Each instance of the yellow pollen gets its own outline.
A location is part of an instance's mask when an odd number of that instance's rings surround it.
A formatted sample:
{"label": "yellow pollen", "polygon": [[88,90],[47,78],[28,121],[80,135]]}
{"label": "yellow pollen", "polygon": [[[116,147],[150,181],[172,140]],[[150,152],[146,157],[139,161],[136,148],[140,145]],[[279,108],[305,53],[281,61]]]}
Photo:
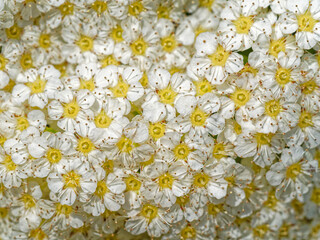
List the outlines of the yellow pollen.
{"label": "yellow pollen", "polygon": [[283,87],[288,83],[290,82],[291,76],[291,70],[289,69],[282,68],[278,68],[275,75],[275,78],[279,85]]}
{"label": "yellow pollen", "polygon": [[299,26],[298,31],[314,32],[313,31],[315,25],[318,21],[315,19],[313,17],[309,11],[306,12],[306,13],[299,15],[297,15],[298,25]]}
{"label": "yellow pollen", "polygon": [[163,50],[170,53],[171,52],[176,48],[177,44],[176,40],[175,39],[174,35],[170,35],[170,36],[165,37],[161,39],[161,44],[163,48]]}
{"label": "yellow pollen", "polygon": [[80,89],[86,89],[92,92],[95,88],[95,85],[93,77],[92,79],[88,80],[80,79]]}
{"label": "yellow pollen", "polygon": [[21,56],[20,60],[20,64],[23,69],[24,70],[25,70],[29,69],[33,67],[33,61],[30,53],[25,53]]}
{"label": "yellow pollen", "polygon": [[64,18],[67,15],[72,15],[74,10],[74,4],[69,2],[66,2],[64,3],[58,7],[60,11]]}
{"label": "yellow pollen", "polygon": [[96,127],[101,128],[108,128],[110,125],[112,121],[112,119],[102,110],[95,118],[94,120]]}
{"label": "yellow pollen", "polygon": [[74,188],[74,189],[80,186],[80,179],[81,179],[80,175],[76,173],[76,172],[72,170],[72,171],[69,172],[65,174],[63,174],[63,177],[66,189],[67,188]]}
{"label": "yellow pollen", "polygon": [[146,50],[148,46],[148,45],[144,40],[143,38],[140,38],[138,39],[131,44],[130,46],[134,55],[144,55]]}
{"label": "yellow pollen", "polygon": [[244,89],[240,89],[238,88],[230,95],[230,99],[232,99],[237,107],[240,107],[245,105],[250,99],[250,91]]}
{"label": "yellow pollen", "polygon": [[23,202],[26,209],[30,209],[34,207],[35,207],[36,203],[34,198],[30,195],[28,194],[24,194],[21,198],[22,202]]}
{"label": "yellow pollen", "polygon": [[62,155],[60,151],[60,150],[52,148],[50,148],[47,152],[46,156],[49,162],[53,164],[57,163],[62,159]]}
{"label": "yellow pollen", "polygon": [[254,236],[260,238],[258,239],[263,239],[269,230],[269,229],[268,225],[264,225],[266,224],[258,226],[254,228],[253,229],[253,234]]}
{"label": "yellow pollen", "polygon": [[210,179],[208,175],[204,173],[199,173],[194,176],[194,180],[193,185],[200,188],[203,187],[205,187],[208,183]]}
{"label": "yellow pollen", "polygon": [[29,234],[29,236],[28,234],[29,239],[38,240],[43,240],[48,239],[48,237],[46,233],[40,228],[35,228],[37,229],[32,229]]}
{"label": "yellow pollen", "polygon": [[101,60],[100,59],[101,67],[102,68],[103,68],[110,65],[114,65],[118,66],[120,64],[119,60],[118,62],[113,55],[109,55],[107,56]]}
{"label": "yellow pollen", "polygon": [[195,228],[194,228],[191,226],[186,226],[185,228],[181,230],[181,239],[187,240],[188,239],[194,239],[196,236],[196,232]]}
{"label": "yellow pollen", "polygon": [[86,137],[83,137],[79,139],[78,142],[77,150],[84,154],[85,155],[86,155],[91,152],[91,151],[95,149],[95,147],[91,140],[90,139]]}
{"label": "yellow pollen", "polygon": [[315,81],[311,80],[309,81],[308,81],[300,85],[303,93],[304,94],[308,95],[309,94],[313,93],[315,90],[315,89],[319,88],[316,83]]}
{"label": "yellow pollen", "polygon": [[51,46],[51,42],[50,35],[48,34],[41,34],[39,38],[39,46],[44,49],[46,49],[50,47]]}
{"label": "yellow pollen", "polygon": [[126,153],[130,153],[133,149],[133,144],[131,140],[123,136],[116,145],[117,145],[118,148],[120,152]]}
{"label": "yellow pollen", "polygon": [[218,143],[214,145],[213,150],[213,157],[217,159],[220,159],[227,156],[227,153],[225,151],[225,145],[222,143]]}
{"label": "yellow pollen", "polygon": [[288,167],[286,171],[286,178],[295,180],[297,176],[301,173],[302,169],[301,165],[298,161],[298,163],[295,163]]}
{"label": "yellow pollen", "polygon": [[309,127],[314,125],[312,119],[313,116],[312,115],[310,112],[302,111],[299,119],[298,125],[300,128],[304,128]]}
{"label": "yellow pollen", "polygon": [[274,135],[270,133],[268,134],[260,133],[256,133],[255,136],[256,141],[258,146],[261,147],[263,145],[271,145],[271,141],[273,136]]}
{"label": "yellow pollen", "polygon": [[103,1],[96,1],[91,5],[93,6],[91,6],[94,11],[96,11],[98,15],[100,15],[107,10],[107,3]]}
{"label": "yellow pollen", "polygon": [[149,129],[149,133],[152,138],[157,139],[162,138],[160,137],[164,136],[165,132],[165,125],[159,122],[158,123],[150,124]]}
{"label": "yellow pollen", "polygon": [[198,81],[194,81],[194,83],[196,87],[197,96],[201,96],[207,93],[210,93],[211,92],[213,88],[211,84],[208,80],[204,79],[205,80]]}
{"label": "yellow pollen", "polygon": [[129,4],[128,13],[131,15],[136,17],[137,16],[143,11],[144,11],[144,7],[141,1],[139,0],[134,2],[130,5]]}
{"label": "yellow pollen", "polygon": [[114,162],[115,161],[106,159],[102,166],[103,169],[105,170],[106,174],[113,173],[114,171]]}
{"label": "yellow pollen", "polygon": [[2,72],[5,68],[7,63],[8,63],[8,59],[6,59],[1,53],[0,56],[0,69]]}
{"label": "yellow pollen", "polygon": [[215,216],[219,213],[223,211],[223,204],[214,204],[210,203],[208,206],[208,213],[211,215]]}
{"label": "yellow pollen", "polygon": [[177,93],[173,90],[172,89],[169,85],[167,88],[159,90],[158,93],[159,97],[161,102],[165,104],[173,104],[175,99],[177,95]]}
{"label": "yellow pollen", "polygon": [[177,145],[174,150],[174,154],[177,159],[186,159],[190,152],[190,150],[188,146],[184,143],[180,143],[182,144]]}
{"label": "yellow pollen", "polygon": [[109,192],[109,190],[107,186],[105,181],[98,181],[97,183],[97,187],[95,192],[95,196],[96,195],[101,198],[103,198],[105,194]]}
{"label": "yellow pollen", "polygon": [[319,206],[320,206],[320,188],[314,188],[312,192],[312,194],[310,200]]}
{"label": "yellow pollen", "polygon": [[3,162],[2,163],[8,171],[13,171],[15,170],[17,166],[12,160],[10,155],[6,155]]}
{"label": "yellow pollen", "polygon": [[191,114],[190,117],[191,124],[195,127],[197,126],[201,127],[199,126],[204,126],[208,117],[208,114],[204,112],[204,111],[197,107]]}
{"label": "yellow pollen", "polygon": [[22,131],[28,128],[29,127],[29,123],[27,119],[24,117],[20,117],[18,118],[17,119],[17,124],[16,128],[21,131]]}
{"label": "yellow pollen", "polygon": [[115,25],[117,26],[113,28],[111,34],[112,39],[116,42],[122,42],[123,40],[122,33],[123,35],[123,30],[121,26],[119,25]]}
{"label": "yellow pollen", "polygon": [[161,189],[168,188],[170,188],[171,190],[174,180],[174,178],[168,173],[167,173],[163,175],[158,178],[158,183]]}
{"label": "yellow pollen", "polygon": [[59,203],[57,203],[56,206],[56,213],[57,211],[58,215],[62,215],[69,216],[73,211],[73,210],[72,206],[64,205],[63,205]]}
{"label": "yellow pollen", "polygon": [[233,25],[234,24],[236,28],[236,32],[239,34],[248,34],[249,31],[253,23],[253,18],[251,16],[247,17],[240,15],[240,17],[236,20],[233,21]]}
{"label": "yellow pollen", "polygon": [[131,175],[125,179],[126,186],[126,190],[129,191],[134,191],[138,192],[140,190],[141,186],[141,181],[140,181],[136,178],[133,176]]}
{"label": "yellow pollen", "polygon": [[230,52],[227,51],[220,45],[219,44],[215,52],[211,55],[209,57],[211,60],[213,66],[225,66],[225,64],[229,57],[230,53]]}
{"label": "yellow pollen", "polygon": [[142,208],[140,212],[141,215],[148,220],[149,223],[155,218],[158,216],[158,208],[150,204],[145,204]]}
{"label": "yellow pollen", "polygon": [[40,79],[40,77],[36,77],[38,78],[33,82],[29,82],[26,84],[30,89],[32,94],[34,94],[43,93],[45,89],[46,83],[46,81]]}
{"label": "yellow pollen", "polygon": [[170,17],[170,13],[171,9],[170,8],[165,6],[161,4],[160,4],[157,10],[157,15],[159,19],[162,18],[164,18],[169,19]]}
{"label": "yellow pollen", "polygon": [[277,100],[272,100],[268,102],[265,105],[265,113],[269,116],[273,118],[276,118],[278,115],[282,110],[282,108],[279,101]]}
{"label": "yellow pollen", "polygon": [[69,118],[75,119],[77,117],[78,113],[80,110],[80,108],[77,102],[75,101],[76,100],[72,101],[68,103],[64,106],[64,117]]}
{"label": "yellow pollen", "polygon": [[273,56],[277,58],[279,53],[281,52],[285,52],[286,48],[286,42],[285,38],[281,38],[277,40],[271,40],[269,49],[269,53]]}
{"label": "yellow pollen", "polygon": [[111,89],[111,90],[115,97],[120,97],[118,98],[122,97],[122,98],[127,96],[127,93],[129,89],[129,85],[121,79],[120,78],[117,84],[117,85],[112,88]]}
{"label": "yellow pollen", "polygon": [[89,51],[93,49],[93,40],[92,38],[88,36],[82,35],[78,41],[76,41],[76,43],[79,47],[82,52]]}
{"label": "yellow pollen", "polygon": [[18,39],[16,40],[20,39],[21,34],[22,32],[22,28],[21,28],[16,24],[15,24],[9,28],[7,28],[5,29],[7,37],[11,39]]}

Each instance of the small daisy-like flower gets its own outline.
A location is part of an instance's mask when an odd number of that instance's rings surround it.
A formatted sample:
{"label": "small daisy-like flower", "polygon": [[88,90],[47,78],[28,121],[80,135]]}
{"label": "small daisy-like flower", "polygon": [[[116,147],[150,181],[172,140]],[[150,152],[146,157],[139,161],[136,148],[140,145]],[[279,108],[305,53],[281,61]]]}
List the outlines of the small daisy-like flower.
{"label": "small daisy-like flower", "polygon": [[303,201],[303,196],[307,193],[309,188],[308,186],[310,182],[312,171],[317,168],[317,161],[304,159],[305,152],[303,148],[299,146],[294,146],[296,147],[287,148],[283,150],[281,157],[281,162],[278,162],[272,165],[270,169],[266,174],[266,178],[271,185],[277,187],[276,193],[276,197],[286,202],[289,202],[296,198],[301,201]]}
{"label": "small daisy-like flower", "polygon": [[48,186],[51,192],[56,194],[61,204],[71,206],[75,201],[80,193],[82,192],[90,194],[94,193],[97,186],[97,181],[95,176],[93,172],[90,168],[88,163],[84,162],[84,164],[79,157],[69,160],[63,159],[57,164],[56,171],[49,174],[47,178]]}
{"label": "small daisy-like flower", "polygon": [[41,67],[39,70],[32,69],[28,70],[23,74],[19,74],[17,78],[18,83],[14,87],[12,93],[18,103],[23,103],[26,99],[30,105],[34,107],[38,107],[42,109],[48,104],[48,100],[53,98],[57,90],[61,90],[63,86],[59,78],[61,73],[51,65]]}

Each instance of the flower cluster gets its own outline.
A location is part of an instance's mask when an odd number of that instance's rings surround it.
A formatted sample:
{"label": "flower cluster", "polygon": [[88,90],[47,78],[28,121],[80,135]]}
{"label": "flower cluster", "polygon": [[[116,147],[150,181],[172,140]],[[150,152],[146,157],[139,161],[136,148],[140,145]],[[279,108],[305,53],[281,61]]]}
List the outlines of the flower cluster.
{"label": "flower cluster", "polygon": [[165,240],[256,239],[320,239],[320,174],[317,170],[320,162],[320,0],[27,0],[0,0],[0,239],[60,240],[65,239],[161,239]]}

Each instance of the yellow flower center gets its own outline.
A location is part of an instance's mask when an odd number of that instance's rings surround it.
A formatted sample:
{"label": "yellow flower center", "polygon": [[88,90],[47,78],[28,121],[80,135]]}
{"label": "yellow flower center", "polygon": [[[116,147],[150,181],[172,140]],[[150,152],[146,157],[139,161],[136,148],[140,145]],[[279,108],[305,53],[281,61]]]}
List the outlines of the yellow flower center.
{"label": "yellow flower center", "polygon": [[219,44],[215,52],[211,55],[209,57],[211,60],[213,66],[225,66],[225,64],[229,57],[230,53],[230,52],[227,51],[220,45]]}
{"label": "yellow flower center", "polygon": [[109,190],[107,186],[105,181],[98,181],[97,183],[97,187],[95,192],[95,196],[96,195],[101,198],[103,198],[106,193],[110,191]]}
{"label": "yellow flower center", "polygon": [[0,208],[0,218],[5,218],[8,214],[8,209],[6,208]]}
{"label": "yellow flower center", "polygon": [[29,127],[29,123],[27,119],[24,117],[19,117],[15,120],[17,120],[17,123],[16,128],[21,131],[22,131],[28,128]]}
{"label": "yellow flower center", "polygon": [[165,37],[161,39],[161,44],[163,48],[163,50],[170,53],[171,52],[176,48],[177,44],[176,40],[174,36],[175,35],[171,35],[166,37]]}
{"label": "yellow flower center", "polygon": [[150,124],[149,127],[149,133],[152,138],[157,139],[162,138],[160,137],[164,136],[165,132],[165,125],[159,122],[158,123]]}
{"label": "yellow flower center", "polygon": [[62,62],[64,63],[54,65],[54,66],[61,74],[60,78],[61,77],[65,77],[66,75],[67,66],[68,66],[67,62]]}
{"label": "yellow flower center", "polygon": [[308,127],[313,126],[312,115],[310,112],[303,111],[300,116],[299,120],[298,125],[300,128],[304,128]]}
{"label": "yellow flower center", "polygon": [[264,203],[265,206],[271,209],[275,209],[275,208],[277,205],[278,201],[275,195],[275,193],[276,192],[272,191],[270,192],[269,193],[268,198]]}
{"label": "yellow flower center", "polygon": [[311,239],[316,239],[317,236],[320,230],[320,224],[318,224],[313,227],[312,228],[310,234]]}
{"label": "yellow flower center", "polygon": [[185,228],[181,230],[181,239],[194,239],[196,236],[196,232],[195,228],[194,228],[191,226],[186,226]]}
{"label": "yellow flower center", "polygon": [[122,27],[119,25],[115,25],[117,26],[113,28],[111,34],[112,39],[116,42],[120,42],[123,41],[123,36],[122,38],[123,31]]}
{"label": "yellow flower center", "polygon": [[6,92],[12,92],[13,89],[15,85],[15,81],[11,79],[10,78],[9,82],[2,90]]}
{"label": "yellow flower center", "polygon": [[293,180],[296,179],[297,176],[301,173],[302,169],[301,165],[298,161],[298,163],[293,164],[287,168],[286,173],[286,178],[293,179]]}
{"label": "yellow flower center", "polygon": [[17,166],[12,160],[10,155],[6,155],[3,162],[2,163],[8,171],[13,171],[15,170]]}
{"label": "yellow flower center", "polygon": [[78,41],[76,41],[76,43],[79,47],[82,52],[89,51],[93,49],[93,40],[92,38],[88,36],[82,35]]}
{"label": "yellow flower center", "polygon": [[223,143],[218,143],[214,145],[213,150],[213,157],[217,159],[220,159],[227,156],[227,153],[225,151],[225,147]]}
{"label": "yellow flower center", "polygon": [[74,10],[74,4],[69,2],[66,2],[64,3],[58,7],[60,11],[64,18],[67,15],[72,15]]}
{"label": "yellow flower center", "polygon": [[199,0],[199,5],[200,7],[209,8],[207,9],[211,10],[211,7],[215,0]]}
{"label": "yellow flower center", "polygon": [[191,124],[195,127],[196,126],[204,126],[208,117],[208,114],[204,112],[204,111],[197,107],[191,114],[190,117]]}
{"label": "yellow flower center", "polygon": [[39,38],[39,44],[41,48],[46,49],[50,47],[51,46],[51,42],[50,35],[48,34],[41,34]]}
{"label": "yellow flower center", "polygon": [[144,88],[146,88],[148,85],[148,81],[149,83],[148,78],[148,77],[146,73],[144,71],[143,75],[139,81]]}
{"label": "yellow flower center", "polygon": [[142,162],[140,162],[140,166],[143,167],[145,167],[152,164],[153,162],[154,164],[154,155],[151,155],[150,159],[146,161]]}
{"label": "yellow flower center", "polygon": [[312,192],[311,199],[311,201],[315,203],[320,206],[320,188],[314,188]]}
{"label": "yellow flower center", "polygon": [[94,11],[96,11],[98,15],[100,15],[107,10],[107,3],[103,1],[96,1],[91,5],[93,6],[91,6]]}
{"label": "yellow flower center", "polygon": [[120,64],[119,60],[118,62],[113,55],[109,55],[107,56],[101,60],[100,59],[101,67],[102,68],[103,68],[110,65],[114,65],[118,66]]}
{"label": "yellow flower center", "polygon": [[300,31],[313,32],[313,30],[315,25],[318,21],[314,19],[309,11],[307,11],[307,12],[303,14],[297,15],[298,25],[299,26],[298,30]]}
{"label": "yellow flower center", "polygon": [[168,7],[161,4],[160,4],[157,10],[157,15],[159,19],[162,18],[164,18],[169,19],[170,17],[170,13],[171,9]]}
{"label": "yellow flower center", "polygon": [[106,159],[102,166],[102,167],[105,171],[107,174],[115,172],[114,171],[114,162],[115,161]]}
{"label": "yellow flower center", "polygon": [[4,138],[4,136],[0,134],[0,146],[3,146],[5,141],[7,140],[5,136]]}
{"label": "yellow flower center", "polygon": [[210,179],[208,175],[204,173],[199,173],[194,176],[194,180],[193,185],[197,187],[205,187],[208,183]]}
{"label": "yellow flower center", "polygon": [[140,38],[138,39],[131,44],[130,46],[134,55],[144,55],[146,50],[148,46],[148,45],[144,40],[143,38]]}
{"label": "yellow flower center", "polygon": [[25,70],[29,69],[33,67],[33,61],[30,53],[25,53],[21,56],[20,63],[20,64],[23,69],[24,70]]}
{"label": "yellow flower center", "polygon": [[143,217],[147,219],[149,223],[155,218],[158,216],[158,208],[150,204],[145,204],[142,208],[140,213]]}
{"label": "yellow flower center", "polygon": [[271,40],[269,49],[269,53],[273,56],[277,58],[280,51],[281,52],[285,52],[286,48],[286,42],[285,38],[281,38],[277,40]]}
{"label": "yellow flower center", "polygon": [[263,239],[265,235],[266,235],[269,230],[269,229],[268,225],[264,225],[266,224],[258,226],[254,228],[253,229],[253,235],[258,238],[261,239]]}
{"label": "yellow flower center", "polygon": [[235,177],[233,176],[228,176],[230,177],[225,177],[225,179],[228,183],[230,186],[234,186],[236,183]]}
{"label": "yellow flower center", "polygon": [[233,21],[233,25],[234,24],[236,28],[236,32],[239,34],[248,34],[249,31],[253,23],[253,18],[251,16],[247,17],[241,15],[238,19]]}
{"label": "yellow flower center", "polygon": [[283,238],[287,238],[289,235],[289,231],[291,228],[289,225],[289,224],[284,223],[280,228],[278,231],[279,231],[279,239]]}
{"label": "yellow flower center", "polygon": [[95,88],[95,85],[93,77],[92,79],[88,80],[80,79],[80,89],[86,89],[92,92]]}
{"label": "yellow flower center", "polygon": [[279,85],[283,87],[285,85],[289,82],[290,82],[291,76],[291,70],[289,69],[282,68],[278,68],[275,75],[276,81],[277,81]]}
{"label": "yellow flower center", "polygon": [[116,86],[112,88],[111,89],[111,90],[113,93],[115,97],[126,97],[127,95],[127,93],[129,89],[129,85],[121,79],[120,78]]}
{"label": "yellow flower center", "polygon": [[133,146],[132,146],[133,144],[131,140],[123,136],[119,141],[117,144],[117,146],[120,152],[125,153],[129,153],[133,150]]}
{"label": "yellow flower center", "polygon": [[46,156],[49,162],[53,164],[57,163],[62,159],[62,155],[60,151],[60,150],[52,148],[50,148],[47,152]]}
{"label": "yellow flower center", "polygon": [[80,175],[76,173],[76,172],[72,170],[72,171],[69,172],[65,174],[63,174],[63,177],[66,189],[67,188],[74,188],[74,189],[80,186],[80,179],[81,179]]}
{"label": "yellow flower center", "polygon": [[211,215],[215,216],[219,213],[223,211],[223,204],[214,204],[210,203],[208,206],[208,213]]}
{"label": "yellow flower center", "polygon": [[190,150],[188,146],[184,143],[180,143],[182,144],[177,145],[174,150],[174,154],[177,159],[186,159],[190,152]]}
{"label": "yellow flower center", "polygon": [[48,239],[48,237],[46,233],[40,228],[35,228],[37,229],[32,229],[30,232],[28,238],[29,236],[29,239],[39,240],[43,240]]}
{"label": "yellow flower center", "polygon": [[161,189],[168,188],[170,188],[171,190],[174,180],[174,179],[169,173],[165,173],[165,174],[159,177],[158,182],[159,185]]}
{"label": "yellow flower center", "polygon": [[271,143],[271,139],[272,141],[273,134],[269,133],[269,134],[260,133],[256,133],[255,136],[255,137],[257,144],[259,147],[263,145],[270,145]]}
{"label": "yellow flower center", "polygon": [[90,139],[86,137],[83,137],[79,139],[78,142],[77,150],[84,154],[85,155],[86,155],[91,152],[91,151],[95,149],[95,147],[91,140]]}
{"label": "yellow flower center", "polygon": [[58,215],[62,215],[69,216],[73,211],[73,210],[72,206],[64,205],[63,205],[59,203],[57,203],[56,208],[56,213],[57,211]]}
{"label": "yellow flower center", "polygon": [[240,74],[247,73],[249,73],[253,75],[254,76],[256,76],[258,72],[258,71],[257,69],[252,67],[249,63],[246,63],[242,69],[240,70]]}
{"label": "yellow flower center", "polygon": [[303,94],[307,94],[306,95],[310,94],[314,92],[317,87],[318,89],[318,87],[315,81],[311,80],[309,81],[308,81],[300,85],[302,89]]}
{"label": "yellow flower center", "polygon": [[208,80],[204,79],[205,80],[198,81],[194,81],[194,83],[196,87],[197,96],[201,96],[212,91],[212,89],[213,89],[211,84]]}
{"label": "yellow flower center", "polygon": [[242,133],[242,127],[241,126],[237,121],[233,120],[233,124],[234,130],[236,133],[238,135]]}
{"label": "yellow flower center", "polygon": [[144,7],[141,1],[139,0],[134,2],[130,5],[129,4],[128,13],[131,15],[136,17],[137,16],[143,11],[144,11]]}
{"label": "yellow flower center", "polygon": [[30,89],[32,94],[34,94],[43,93],[45,89],[46,83],[46,81],[40,79],[40,77],[36,77],[38,78],[33,82],[29,82],[26,84]]}
{"label": "yellow flower center", "polygon": [[276,118],[280,112],[281,112],[282,108],[279,101],[277,100],[272,100],[268,102],[265,105],[265,113],[269,116],[273,118]]}
{"label": "yellow flower center", "polygon": [[9,28],[7,28],[5,29],[7,37],[11,39],[20,39],[21,34],[22,32],[22,28],[21,28],[16,24],[15,24]]}
{"label": "yellow flower center", "polygon": [[112,121],[112,119],[102,110],[95,118],[94,120],[95,124],[98,128],[108,128],[110,125]]}
{"label": "yellow flower center", "polygon": [[64,106],[64,117],[68,118],[72,118],[73,119],[77,117],[78,113],[80,110],[80,108],[77,102],[76,101],[72,101],[68,103]]}
{"label": "yellow flower center", "polygon": [[0,55],[0,69],[2,72],[5,68],[8,61],[8,59],[6,59],[1,53]]}
{"label": "yellow flower center", "polygon": [[32,196],[28,194],[24,194],[21,198],[22,202],[23,202],[26,209],[30,209],[34,207],[36,204],[35,200]]}
{"label": "yellow flower center", "polygon": [[240,89],[238,88],[230,95],[230,99],[232,99],[237,107],[240,107],[245,105],[250,99],[250,91],[244,89]]}
{"label": "yellow flower center", "polygon": [[243,189],[245,193],[245,195],[247,199],[251,197],[250,196],[257,190],[257,188],[252,181],[250,184],[249,184]]}
{"label": "yellow flower center", "polygon": [[136,191],[136,192],[140,190],[141,186],[141,182],[138,179],[131,175],[132,176],[127,177],[125,181],[126,185],[126,190],[129,191]]}
{"label": "yellow flower center", "polygon": [[207,29],[200,25],[201,26],[198,26],[194,32],[195,32],[195,38],[199,35],[204,32],[207,32],[209,30]]}
{"label": "yellow flower center", "polygon": [[188,196],[183,196],[181,197],[177,197],[176,200],[176,204],[177,204],[181,206],[185,206],[190,200]]}
{"label": "yellow flower center", "polygon": [[173,104],[175,99],[177,95],[177,93],[173,90],[172,89],[169,85],[167,88],[159,90],[158,93],[159,97],[161,102],[165,104]]}

